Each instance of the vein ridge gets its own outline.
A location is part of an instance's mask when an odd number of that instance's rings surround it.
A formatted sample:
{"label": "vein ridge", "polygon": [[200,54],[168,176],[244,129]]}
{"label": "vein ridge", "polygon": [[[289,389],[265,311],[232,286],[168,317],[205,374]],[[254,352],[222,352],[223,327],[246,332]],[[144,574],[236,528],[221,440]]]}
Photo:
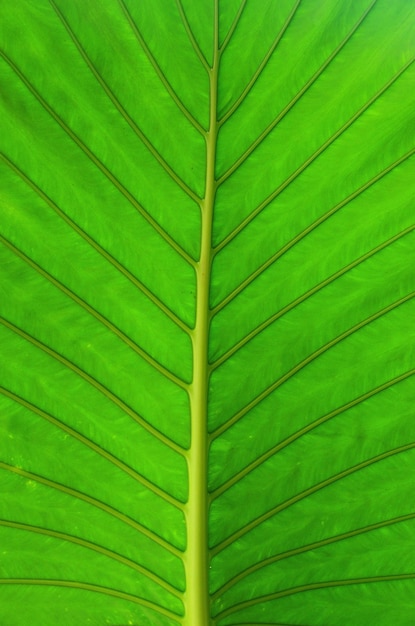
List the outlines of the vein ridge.
{"label": "vein ridge", "polygon": [[[337,279],[378,253],[415,230],[415,224],[414,224],[386,240],[351,262],[302,294],[256,327],[230,348],[220,357],[211,364],[211,370],[214,370],[227,360],[235,353],[278,319],[314,295]],[[287,250],[283,249],[276,255],[279,259]],[[261,266],[260,270],[255,278],[266,269]],[[273,256],[273,263],[276,259]],[[248,282],[252,282],[253,279]]]}
{"label": "vein ridge", "polygon": [[82,492],[19,467],[0,461],[0,468],[43,485],[80,500],[94,507],[115,518],[139,532],[175,556],[182,558],[183,554],[181,550],[158,535],[153,531],[117,509],[109,505]]}
{"label": "vein ridge", "polygon": [[211,554],[216,555],[229,545],[280,512],[313,494],[365,468],[382,461],[390,457],[406,452],[415,448],[415,441],[411,443],[392,449],[365,460],[334,475],[308,488],[262,514],[250,522],[245,524],[225,539],[214,546]]}
{"label": "vein ridge", "polygon": [[258,404],[272,393],[276,389],[287,381],[299,371],[321,355],[365,326],[378,319],[411,299],[415,296],[415,292],[412,292],[378,311],[367,318],[342,333],[313,352],[285,374],[275,381],[264,390],[223,424],[211,433],[212,440],[227,430]]}
{"label": "vein ridge", "polygon": [[4,519],[0,519],[0,526],[34,533],[75,544],[95,552],[129,567],[133,569],[154,582],[176,597],[181,598],[183,593],[155,573],[135,561],[101,545],[95,543],[77,536],[59,531],[24,523]]}
{"label": "vein ridge", "polygon": [[0,50],[0,55],[15,73],[38,102],[43,108],[72,140],[78,147],[127,200],[154,229],[164,240],[168,245],[192,267],[195,267],[195,261],[167,232],[150,214],[108,169],[98,158],[79,138],[62,119],[42,97],[14,63],[4,52]]}
{"label": "vein ridge", "polygon": [[63,220],[81,237],[115,268],[122,274],[150,300],[161,311],[174,323],[178,326],[189,336],[190,331],[190,327],[182,320],[140,280],[133,274],[94,239],[62,210],[49,196],[14,163],[4,154],[0,152],[0,156],[9,167]]}
{"label": "vein ridge", "polygon": [[140,347],[115,325],[82,298],[75,293],[41,267],[4,237],[0,235],[0,241],[15,254],[51,283],[63,293],[79,305],[79,306],[112,332],[155,370],[175,384],[185,390],[188,388],[188,384],[167,369]]}

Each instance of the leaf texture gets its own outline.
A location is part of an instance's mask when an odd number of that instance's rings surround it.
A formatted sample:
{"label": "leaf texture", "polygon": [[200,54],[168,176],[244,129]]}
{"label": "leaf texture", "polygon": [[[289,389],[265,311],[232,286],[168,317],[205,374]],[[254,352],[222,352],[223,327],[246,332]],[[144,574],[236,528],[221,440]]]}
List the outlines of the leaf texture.
{"label": "leaf texture", "polygon": [[407,0],[143,0],[4,1],[1,5],[0,79],[1,83],[0,374],[0,623],[6,626],[100,625],[125,626],[408,626],[415,621],[415,330],[415,6]]}

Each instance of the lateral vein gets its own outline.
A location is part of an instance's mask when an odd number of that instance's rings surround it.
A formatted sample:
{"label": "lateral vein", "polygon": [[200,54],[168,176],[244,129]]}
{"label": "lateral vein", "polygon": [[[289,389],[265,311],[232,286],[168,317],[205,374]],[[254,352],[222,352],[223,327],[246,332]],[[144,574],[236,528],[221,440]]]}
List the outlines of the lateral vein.
{"label": "lateral vein", "polygon": [[11,399],[15,402],[28,409],[40,417],[69,435],[94,452],[131,477],[154,494],[179,510],[183,510],[183,504],[176,498],[156,485],[156,484],[146,478],[141,474],[93,441],[79,432],[45,411],[9,390],[0,385],[0,393]]}
{"label": "lateral vein", "polygon": [[[240,349],[273,323],[274,322],[321,290],[365,261],[415,230],[415,224],[414,224],[390,238],[356,259],[316,285],[310,289],[264,321],[251,331],[242,339],[235,344],[220,357],[216,361],[211,364],[212,371],[218,367]],[[282,256],[283,253],[278,255]]]}
{"label": "lateral vein", "polygon": [[176,618],[181,617],[172,611],[138,596],[114,589],[89,583],[78,581],[50,579],[30,578],[0,578],[0,584],[9,585],[32,585],[69,588],[98,593],[114,597],[141,605],[173,620],[178,623]]}
{"label": "lateral vein", "polygon": [[[255,72],[245,88],[231,107],[218,121],[219,127],[223,125],[233,114],[241,104],[256,82],[272,55],[274,51],[280,42],[293,19],[302,0],[296,0],[294,5],[280,31],[277,35],[268,51]],[[223,175],[218,182],[219,186],[222,183]],[[238,13],[238,20],[239,18],[239,11]]]}
{"label": "lateral vein", "polygon": [[48,487],[74,498],[82,501],[100,510],[134,529],[175,556],[181,559],[183,558],[183,551],[174,546],[151,530],[117,509],[84,493],[72,488],[16,466],[0,461],[0,468]]}
{"label": "lateral vein", "polygon": [[382,461],[390,457],[406,452],[415,448],[415,441],[411,443],[392,449],[366,460],[336,474],[326,479],[288,499],[284,502],[274,507],[243,526],[212,548],[212,554],[216,555],[229,545],[280,512],[313,494],[365,468]]}
{"label": "lateral vein", "polygon": [[52,284],[113,333],[155,370],[175,384],[185,390],[188,388],[188,384],[167,369],[140,347],[116,326],[83,299],[50,274],[24,253],[16,247],[4,237],[0,235],[0,242],[8,248]]}
{"label": "lateral vein", "polygon": [[159,576],[150,570],[136,562],[116,552],[105,547],[82,538],[59,531],[24,523],[8,520],[0,519],[0,526],[34,533],[75,544],[104,556],[110,559],[118,562],[138,572],[164,589],[169,593],[179,598],[182,598],[182,592]]}
{"label": "lateral vein", "polygon": [[[340,136],[380,97],[386,92],[386,91],[410,66],[414,62],[415,58],[412,58],[364,105],[341,127],[330,137],[301,165],[276,189],[266,198],[236,227],[215,247],[214,252],[215,255],[232,240],[265,208],[285,189]],[[221,179],[218,182],[219,185]]]}
{"label": "lateral vein", "polygon": [[375,523],[330,537],[328,537],[322,540],[307,544],[298,548],[291,549],[284,552],[262,560],[247,568],[243,571],[233,577],[212,595],[212,600],[215,600],[231,588],[253,573],[282,560],[339,542],[376,530],[411,520],[415,518],[415,513],[408,514],[385,520]]}
{"label": "lateral vein", "polygon": [[415,374],[415,369],[412,369],[371,390],[335,409],[322,417],[318,418],[296,432],[284,439],[262,454],[232,477],[220,485],[218,488],[211,492],[212,501],[218,497],[267,460],[305,435],[323,424],[360,404],[378,394],[409,378]]}
{"label": "lateral vein", "polygon": [[189,336],[190,331],[190,327],[182,320],[163,302],[141,281],[105,249],[63,211],[49,196],[14,163],[4,154],[0,152],[0,156],[7,165],[65,222],[81,237],[147,297],[161,311],[174,323]]}
{"label": "lateral vein", "polygon": [[119,3],[133,32],[160,80],[168,93],[176,105],[191,124],[203,137],[207,131],[198,121],[184,104],[176,92],[171,85],[163,71],[157,62],[155,58],[140,32],[127,7],[124,0],[118,0]]}
{"label": "lateral vein", "polygon": [[4,52],[0,50],[0,55],[15,73],[34,97],[44,109],[87,157],[142,216],[164,240],[178,254],[193,267],[195,266],[195,260],[172,238],[137,200],[108,169],[100,160],[80,139],[63,120],[42,97],[14,63]]}
{"label": "lateral vein", "polygon": [[212,440],[215,439],[228,429],[284,383],[311,362],[330,349],[362,328],[410,300],[415,296],[415,292],[411,292],[402,298],[380,310],[364,320],[356,324],[352,327],[335,338],[328,342],[304,359],[285,374],[269,386],[226,422],[211,433]]}

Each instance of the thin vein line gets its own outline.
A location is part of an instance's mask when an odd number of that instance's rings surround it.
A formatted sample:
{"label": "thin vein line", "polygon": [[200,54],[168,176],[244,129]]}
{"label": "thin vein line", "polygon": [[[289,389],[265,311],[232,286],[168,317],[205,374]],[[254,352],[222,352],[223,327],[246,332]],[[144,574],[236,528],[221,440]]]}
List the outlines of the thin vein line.
{"label": "thin vein line", "polygon": [[0,385],[0,393],[29,410],[67,434],[103,458],[135,480],[154,494],[181,511],[185,510],[183,504],[177,499],[151,481],[147,479],[141,474],[93,441],[68,425],[21,397]]}
{"label": "thin vein line", "polygon": [[184,390],[188,390],[188,384],[171,372],[152,357],[116,326],[83,299],[50,274],[22,252],[4,237],[0,235],[0,241],[14,253],[66,295],[118,337],[150,366],[166,378]]}
{"label": "thin vein line", "polygon": [[181,100],[169,82],[163,71],[158,64],[154,56],[146,43],[137,26],[126,6],[124,0],[118,0],[121,8],[124,13],[129,24],[144,52],[166,90],[178,108],[191,124],[201,135],[205,136],[206,130],[197,120]]}
{"label": "thin vein line", "polygon": [[368,259],[410,233],[415,229],[415,224],[414,224],[380,244],[352,262],[342,268],[310,289],[264,321],[246,335],[245,337],[235,344],[220,357],[213,362],[211,366],[211,372],[218,367],[235,353],[278,319],[336,280]]}
{"label": "thin vein line", "polygon": [[162,168],[179,187],[195,202],[200,205],[200,198],[184,181],[172,168],[147,137],[144,132],[140,129],[117,98],[112,90],[100,74],[92,63],[89,57],[64,16],[53,0],[49,0],[56,13],[88,67],[108,97],[114,105],[122,117],[146,147]]}
{"label": "thin vein line", "polygon": [[61,580],[51,579],[27,578],[10,578],[6,579],[0,578],[0,584],[9,585],[34,585],[43,586],[62,587],[94,592],[124,600],[143,606],[169,618],[178,623],[176,618],[181,616],[161,606],[155,604],[138,596],[114,589],[80,581]]}
{"label": "thin vein line", "polygon": [[237,160],[218,180],[218,185],[220,185],[234,173],[257,147],[270,133],[314,83],[338,54],[351,38],[378,0],[372,0],[372,3],[366,10],[352,29],[326,60],[323,64],[313,75],[309,80],[290,102],[264,130],[252,144],[244,152]]}
{"label": "thin vein line", "polygon": [[253,573],[275,563],[290,557],[305,553],[310,551],[370,532],[396,524],[411,520],[415,518],[415,513],[408,514],[385,520],[330,537],[296,548],[292,549],[271,557],[263,559],[233,577],[212,595],[212,600],[216,599],[226,592],[241,581]]}
{"label": "thin vein line", "polygon": [[31,532],[75,544],[95,552],[135,570],[161,587],[179,599],[183,596],[182,592],[152,571],[132,560],[114,551],[95,543],[67,533],[33,525],[8,520],[0,519],[0,526]]}
{"label": "thin vein line", "polygon": [[303,436],[321,425],[365,401],[414,375],[415,375],[415,369],[412,369],[369,391],[343,405],[323,416],[313,421],[272,447],[217,488],[211,492],[212,500],[218,497],[244,477],[278,452],[285,448]]}
{"label": "thin vein line", "polygon": [[246,405],[232,417],[210,434],[213,441],[216,438],[228,429],[263,400],[284,383],[311,362],[327,351],[365,326],[378,319],[411,299],[415,296],[415,292],[411,292],[402,298],[387,306],[360,322],[330,341],[325,344],[299,363],[285,374],[273,383]]}
{"label": "thin vein line", "polygon": [[241,16],[245,8],[247,0],[242,0],[241,4],[238,10],[227,34],[221,46],[218,48],[219,58],[223,53],[234,33],[238,25]]}
{"label": "thin vein line", "polygon": [[70,218],[52,199],[14,163],[5,155],[0,152],[0,156],[9,167],[62,219],[81,237],[111,264],[116,269],[122,274],[150,300],[161,311],[174,323],[178,326],[188,335],[190,334],[190,327],[183,321],[135,276],[107,251]]}
{"label": "thin vein line", "polygon": [[181,0],[176,0],[177,7],[184,27],[193,48],[200,61],[207,72],[211,69],[208,62],[201,49],[193,33],[183,8]]}
{"label": "thin vein line", "polygon": [[359,196],[372,186],[378,182],[397,167],[415,154],[415,148],[406,153],[373,177],[356,190],[350,194],[321,216],[303,230],[253,272],[237,287],[212,309],[212,316],[217,314],[221,310],[228,304],[242,291],[270,266],[314,230],[341,209]]}
{"label": "thin vein line", "polygon": [[120,511],[84,493],[39,475],[35,474],[20,467],[13,466],[0,460],[0,469],[6,470],[25,478],[43,485],[82,501],[100,510],[134,529],[178,558],[182,559],[183,555],[183,551],[171,544],[151,530]]}
{"label": "thin vein line", "polygon": [[65,28],[86,64],[106,94],[125,121],[145,146],[154,158],[171,179],[195,202],[200,206],[200,198],[184,181],[172,168],[151,142],[145,134],[137,125],[117,98],[112,90],[100,74],[92,63],[85,50],[78,39],[64,16],[55,4],[54,0],[49,0],[58,17]]}
{"label": "thin vein line", "polygon": [[141,417],[128,405],[93,377],[80,368],[71,361],[52,349],[1,316],[0,317],[0,322],[5,326],[46,353],[82,378],[101,393],[118,407],[138,424],[147,432],[169,448],[184,457],[184,448],[170,439]]}
{"label": "thin vein line", "polygon": [[195,260],[169,235],[136,199],[107,168],[98,158],[79,138],[62,119],[47,103],[14,63],[4,52],[0,50],[0,55],[20,79],[34,97],[44,109],[73,141],[78,147],[96,166],[116,188],[155,230],[171,248],[175,250],[190,266],[195,267]]}
{"label": "thin vein line", "polygon": [[415,579],[415,573],[410,573],[406,574],[402,574],[366,577],[351,579],[331,581],[326,581],[318,583],[313,583],[292,588],[239,603],[228,609],[217,614],[215,617],[223,619],[229,615],[252,606],[302,592],[324,589],[334,587],[347,586],[360,584],[375,583]]}
{"label": "thin vein line", "polygon": [[415,442],[414,442],[389,450],[357,464],[330,477],[290,498],[249,522],[212,548],[212,557],[223,551],[228,546],[247,534],[275,515],[313,494],[359,471],[393,456],[403,453],[415,448]]}
{"label": "thin vein line", "polygon": [[339,129],[327,140],[273,192],[264,200],[235,228],[215,247],[214,253],[216,254],[233,239],[267,206],[285,189],[314,161],[369,108],[378,98],[382,96],[385,92],[408,68],[413,63],[415,59],[413,58],[403,66],[399,72],[394,76],[362,107]]}
{"label": "thin vein line", "polygon": [[[233,114],[240,105],[252,88],[268,62],[274,51],[280,42],[293,19],[302,0],[296,0],[296,1],[291,11],[281,29],[277,35],[268,51],[255,72],[245,88],[237,99],[227,112],[218,120],[219,127],[223,125]],[[219,178],[218,184],[220,185],[223,181],[224,176],[228,173],[226,171],[223,176]]]}

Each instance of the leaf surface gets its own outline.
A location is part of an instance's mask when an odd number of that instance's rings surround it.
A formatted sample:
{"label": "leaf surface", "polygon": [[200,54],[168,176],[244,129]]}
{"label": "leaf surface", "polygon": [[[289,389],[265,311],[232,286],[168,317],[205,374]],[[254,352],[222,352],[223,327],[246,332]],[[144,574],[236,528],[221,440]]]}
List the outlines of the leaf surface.
{"label": "leaf surface", "polygon": [[415,208],[415,7],[408,0],[204,0],[4,1],[1,6],[1,106],[0,385],[0,623],[10,626],[92,625],[175,626],[407,626],[415,616],[415,422],[414,418]]}

